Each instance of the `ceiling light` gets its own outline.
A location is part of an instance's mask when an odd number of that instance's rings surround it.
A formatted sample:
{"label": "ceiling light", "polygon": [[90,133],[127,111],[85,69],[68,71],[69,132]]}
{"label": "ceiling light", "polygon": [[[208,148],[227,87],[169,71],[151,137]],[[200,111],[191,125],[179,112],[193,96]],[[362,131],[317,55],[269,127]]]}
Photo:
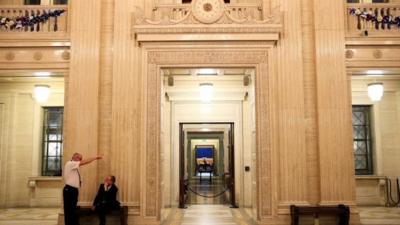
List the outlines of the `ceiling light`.
{"label": "ceiling light", "polygon": [[43,77],[44,76],[50,76],[51,74],[51,72],[34,72],[34,75],[37,76]]}
{"label": "ceiling light", "polygon": [[383,76],[383,71],[381,70],[369,70],[365,73],[367,73],[367,76]]}
{"label": "ceiling light", "polygon": [[201,107],[201,113],[204,114],[209,114],[211,112],[211,108],[210,108],[209,104],[202,104]]}
{"label": "ceiling light", "polygon": [[200,92],[200,97],[203,102],[210,102],[212,98],[213,94],[214,88],[212,83],[200,83],[200,88],[199,86]]}
{"label": "ceiling light", "polygon": [[197,71],[197,75],[215,75],[219,74],[217,72],[217,70],[213,69],[198,69]]}
{"label": "ceiling light", "polygon": [[371,101],[376,102],[380,101],[383,95],[384,91],[383,83],[371,83],[369,84],[368,85],[368,95]]}
{"label": "ceiling light", "polygon": [[206,131],[210,131],[210,129],[206,128],[202,128],[201,131],[208,132]]}
{"label": "ceiling light", "polygon": [[39,103],[45,103],[48,99],[50,95],[50,86],[48,85],[35,85],[33,92],[33,96],[35,100]]}

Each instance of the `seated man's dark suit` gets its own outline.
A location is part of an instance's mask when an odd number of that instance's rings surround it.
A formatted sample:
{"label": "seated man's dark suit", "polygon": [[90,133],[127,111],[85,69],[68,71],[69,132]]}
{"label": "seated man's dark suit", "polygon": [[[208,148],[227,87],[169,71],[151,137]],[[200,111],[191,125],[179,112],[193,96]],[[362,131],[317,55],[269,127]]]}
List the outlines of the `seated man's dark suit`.
{"label": "seated man's dark suit", "polygon": [[98,213],[100,221],[100,225],[105,225],[106,215],[109,212],[113,210],[119,209],[120,205],[120,204],[117,200],[117,194],[118,190],[117,186],[113,184],[106,189],[103,183],[99,187],[99,189],[93,204],[97,213]]}

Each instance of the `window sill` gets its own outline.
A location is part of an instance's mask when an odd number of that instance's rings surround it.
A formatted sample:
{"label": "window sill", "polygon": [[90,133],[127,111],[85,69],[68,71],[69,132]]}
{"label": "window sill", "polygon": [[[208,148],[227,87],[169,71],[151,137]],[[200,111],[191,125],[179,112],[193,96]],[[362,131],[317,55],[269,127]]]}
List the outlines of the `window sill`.
{"label": "window sill", "polygon": [[31,188],[36,188],[37,184],[41,182],[52,182],[57,183],[62,182],[62,177],[43,176],[42,176],[37,176],[33,177],[28,177],[28,186]]}
{"label": "window sill", "polygon": [[356,181],[363,182],[363,183],[368,182],[370,184],[374,184],[380,186],[385,186],[386,184],[386,176],[378,175],[357,175],[356,177]]}
{"label": "window sill", "polygon": [[34,177],[28,177],[28,180],[31,181],[62,181],[62,177],[60,176],[36,176]]}
{"label": "window sill", "polygon": [[356,175],[356,180],[379,180],[386,179],[386,176],[376,175]]}

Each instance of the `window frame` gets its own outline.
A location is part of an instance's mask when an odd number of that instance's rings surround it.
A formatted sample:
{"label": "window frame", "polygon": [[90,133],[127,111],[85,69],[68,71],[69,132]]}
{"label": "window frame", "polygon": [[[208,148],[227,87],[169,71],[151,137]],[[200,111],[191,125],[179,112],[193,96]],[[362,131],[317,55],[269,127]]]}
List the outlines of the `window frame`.
{"label": "window frame", "polygon": [[[369,4],[371,3],[375,4],[390,3],[390,0],[373,0],[370,2],[366,2],[363,0],[346,0],[346,3],[351,4],[361,4],[365,3]],[[379,2],[376,2],[377,1]]]}
{"label": "window frame", "polygon": [[[372,119],[373,109],[372,105],[363,105],[359,104],[361,105],[352,105],[352,129],[354,133],[354,127],[357,126],[363,126],[366,138],[354,138],[354,134],[352,132],[353,143],[354,167],[356,176],[357,175],[373,175],[374,173],[374,158],[373,152],[374,152],[372,124]],[[356,112],[363,112],[366,119],[365,123],[362,125],[355,125],[353,121],[353,115],[355,108],[361,109],[363,110],[359,110]],[[366,168],[364,169],[356,169],[356,155],[365,155],[366,159],[365,158]],[[356,154],[354,147],[355,142],[364,142],[366,147],[366,154]]]}
{"label": "window frame", "polygon": [[[35,2],[35,4],[32,4],[30,1],[32,0],[24,0],[23,3],[25,5],[68,5],[69,0],[45,0],[47,1],[41,0],[35,0],[39,2]],[[66,1],[66,3],[60,3],[56,1]]]}
{"label": "window frame", "polygon": [[[43,112],[42,117],[43,118],[42,123],[42,128],[41,147],[42,145],[41,154],[41,176],[62,176],[62,162],[61,164],[63,157],[63,142],[64,138],[63,134],[64,118],[64,106],[43,106],[42,108]],[[49,109],[55,109],[62,110],[61,115],[61,123],[59,127],[57,128],[59,129],[61,133],[56,135],[61,135],[61,138],[57,140],[49,140],[47,132],[46,132],[48,128],[48,120],[46,114],[46,110],[48,110]],[[49,143],[55,143],[60,144],[60,149],[58,154],[54,156],[49,156],[48,149],[49,151]],[[60,164],[59,170],[49,170],[48,166],[48,162],[50,158],[57,158],[60,160],[59,166]]]}
{"label": "window frame", "polygon": [[[181,3],[182,4],[191,4],[192,0],[182,0]],[[225,5],[226,4],[230,4],[230,0],[224,0]]]}

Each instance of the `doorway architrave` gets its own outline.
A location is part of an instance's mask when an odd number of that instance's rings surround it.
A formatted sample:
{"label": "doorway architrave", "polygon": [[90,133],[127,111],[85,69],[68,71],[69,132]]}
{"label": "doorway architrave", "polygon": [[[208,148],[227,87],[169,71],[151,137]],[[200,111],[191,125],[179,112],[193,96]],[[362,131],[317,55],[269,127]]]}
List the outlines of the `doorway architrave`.
{"label": "doorway architrave", "polygon": [[233,41],[229,42],[140,42],[142,51],[141,57],[142,65],[141,71],[142,91],[142,115],[143,123],[141,141],[145,150],[141,156],[141,169],[144,173],[141,182],[141,211],[145,218],[160,222],[161,206],[161,165],[160,154],[161,88],[162,68],[215,67],[239,67],[254,68],[256,72],[255,79],[256,105],[256,152],[257,156],[256,181],[256,211],[257,215],[254,219],[260,222],[264,221],[268,223],[272,218],[277,217],[278,205],[278,172],[277,168],[278,159],[276,150],[278,142],[272,131],[277,131],[277,125],[273,120],[277,117],[276,106],[277,100],[275,96],[276,91],[274,85],[276,79],[274,64],[276,64],[274,55],[276,54],[275,41],[263,41],[259,42],[245,41]]}

